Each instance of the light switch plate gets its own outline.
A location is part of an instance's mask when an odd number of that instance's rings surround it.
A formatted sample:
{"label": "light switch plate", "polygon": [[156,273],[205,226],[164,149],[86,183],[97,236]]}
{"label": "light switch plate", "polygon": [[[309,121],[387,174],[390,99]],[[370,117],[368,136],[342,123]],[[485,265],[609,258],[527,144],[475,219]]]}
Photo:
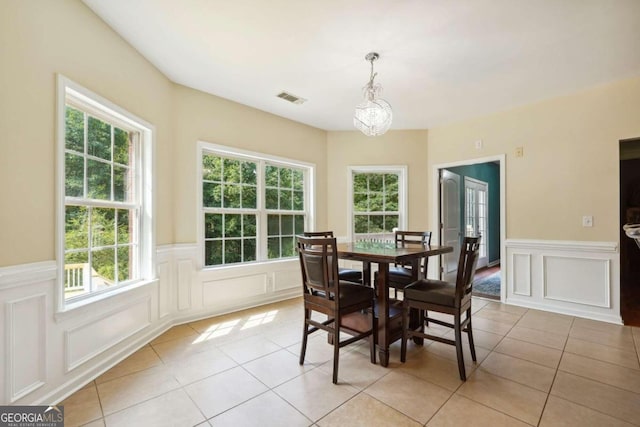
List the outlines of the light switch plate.
{"label": "light switch plate", "polygon": [[582,219],[582,226],[585,227],[593,227],[593,216],[588,215],[584,215]]}

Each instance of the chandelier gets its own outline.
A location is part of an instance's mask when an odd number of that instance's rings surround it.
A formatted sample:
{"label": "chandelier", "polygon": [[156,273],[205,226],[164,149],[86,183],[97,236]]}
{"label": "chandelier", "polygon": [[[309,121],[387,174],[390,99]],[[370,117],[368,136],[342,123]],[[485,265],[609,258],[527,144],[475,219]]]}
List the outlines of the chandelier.
{"label": "chandelier", "polygon": [[381,84],[374,84],[374,79],[378,73],[373,73],[373,62],[379,58],[379,54],[374,52],[369,52],[364,58],[371,63],[370,81],[363,87],[364,101],[356,106],[354,116],[354,126],[367,136],[376,136],[384,134],[389,128],[392,122],[392,110],[390,104],[385,100],[380,97],[382,90]]}

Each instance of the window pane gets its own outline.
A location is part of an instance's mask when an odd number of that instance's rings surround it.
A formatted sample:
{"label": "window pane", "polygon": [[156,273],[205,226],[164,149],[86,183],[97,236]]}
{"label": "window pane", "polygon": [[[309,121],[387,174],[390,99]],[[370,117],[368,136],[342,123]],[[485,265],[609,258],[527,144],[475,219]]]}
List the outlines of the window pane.
{"label": "window pane", "polygon": [[222,159],[216,156],[204,154],[203,157],[203,179],[213,181],[222,182]]}
{"label": "window pane", "polygon": [[257,167],[256,163],[250,162],[242,162],[242,183],[256,185],[257,183]]}
{"label": "window pane", "polygon": [[82,156],[66,153],[65,156],[65,195],[69,197],[83,197],[84,164],[84,160]]}
{"label": "window pane", "polygon": [[225,252],[224,257],[225,264],[241,262],[242,260],[241,243],[241,239],[230,239],[224,241]]}
{"label": "window pane", "polygon": [[225,237],[239,237],[242,235],[241,222],[241,215],[229,214],[224,214],[225,232]]}
{"label": "window pane", "polygon": [[115,245],[115,209],[103,208],[93,208],[91,211],[92,247],[98,247],[111,245]]}
{"label": "window pane", "polygon": [[65,250],[72,249],[77,249],[88,248],[89,244],[88,239],[88,212],[86,207],[82,206],[66,206],[65,211]]}
{"label": "window pane", "polygon": [[114,201],[120,201],[127,202],[131,200],[130,187],[130,181],[129,176],[130,170],[129,168],[116,165],[114,165]]}
{"label": "window pane", "polygon": [[223,234],[222,221],[223,214],[205,214],[205,238],[221,238]]}
{"label": "window pane", "polygon": [[362,233],[368,233],[368,216],[366,215],[355,215],[354,218],[354,223],[355,233],[361,234]]}
{"label": "window pane", "polygon": [[278,237],[272,237],[268,238],[268,258],[270,259],[279,258],[280,256],[280,238]]}
{"label": "window pane", "polygon": [[304,221],[304,216],[302,215],[295,215],[295,235],[302,234],[304,231],[305,226]]}
{"label": "window pane", "polygon": [[296,210],[304,210],[304,193],[301,191],[294,191],[293,194],[293,209]]}
{"label": "window pane", "polygon": [[265,190],[266,196],[266,200],[265,205],[266,209],[278,209],[278,190],[276,189],[272,189],[268,188]]}
{"label": "window pane", "polygon": [[240,168],[240,161],[231,159],[223,159],[224,167],[224,182],[239,183],[241,182],[240,175],[241,175]]}
{"label": "window pane", "polygon": [[280,190],[279,195],[280,193],[280,209],[285,210],[291,210],[292,208],[292,191],[287,189],[285,190]]}
{"label": "window pane", "polygon": [[83,153],[84,151],[84,113],[71,107],[67,106],[65,113],[65,148]]}
{"label": "window pane", "polygon": [[129,152],[130,148],[129,139],[129,133],[119,128],[114,127],[114,144],[113,161],[119,163],[123,165],[129,165]]}
{"label": "window pane", "polygon": [[391,194],[387,194],[386,199],[386,211],[398,211],[398,193],[395,193]]}
{"label": "window pane", "polygon": [[203,207],[222,207],[222,185],[217,183],[203,182]]}
{"label": "window pane", "polygon": [[110,200],[111,190],[111,169],[110,164],[94,160],[87,159],[87,187],[88,185],[87,196],[93,199]]}
{"label": "window pane", "polygon": [[250,186],[242,186],[242,208],[256,209],[257,205],[256,187]]}
{"label": "window pane", "polygon": [[278,215],[268,215],[267,218],[268,231],[267,231],[269,236],[276,236],[280,234],[280,216]]}
{"label": "window pane", "polygon": [[372,212],[379,212],[384,211],[384,193],[378,192],[374,192],[376,193],[370,193],[369,196],[369,211]]}
{"label": "window pane", "polygon": [[386,174],[384,177],[385,189],[387,193],[387,194],[396,193],[398,192],[398,175],[394,174]]}
{"label": "window pane", "polygon": [[126,247],[120,247],[117,249],[118,263],[118,280],[119,282],[128,280],[132,279],[130,271],[130,267],[132,264],[130,257],[130,249],[127,245]]}
{"label": "window pane", "polygon": [[383,191],[383,176],[382,174],[378,174],[372,173],[373,174],[369,174],[369,191],[374,191],[378,192]]}
{"label": "window pane", "polygon": [[257,235],[256,222],[256,215],[243,215],[243,237],[255,236]]}
{"label": "window pane", "polygon": [[386,215],[385,218],[385,230],[389,232],[393,232],[393,228],[397,228],[398,226],[398,216],[396,215]]}
{"label": "window pane", "polygon": [[92,252],[92,276],[93,286],[98,290],[103,289],[115,283],[115,248],[96,250]]}
{"label": "window pane", "polygon": [[370,223],[369,232],[380,232],[384,230],[384,217],[380,215],[373,215],[369,217],[370,219]]}
{"label": "window pane", "polygon": [[296,190],[300,190],[301,192],[304,188],[304,176],[302,171],[295,169],[297,170],[293,170],[293,188]]}
{"label": "window pane", "polygon": [[367,212],[368,210],[368,198],[366,193],[354,193],[354,211],[359,212]]}
{"label": "window pane", "polygon": [[219,265],[223,263],[222,254],[222,240],[214,240],[212,241],[205,241],[205,265]]}
{"label": "window pane", "polygon": [[83,251],[81,252],[74,252],[65,254],[64,279],[64,284],[65,298],[68,298],[80,295],[90,290],[91,270],[88,263],[88,251]]}
{"label": "window pane", "polygon": [[365,193],[368,191],[367,178],[367,174],[357,173],[353,176],[354,193],[360,192]]}
{"label": "window pane", "polygon": [[279,187],[282,188],[287,189],[291,189],[293,188],[292,177],[292,170],[288,168],[280,168],[280,180]]}
{"label": "window pane", "polygon": [[278,168],[274,166],[268,165],[266,166],[265,181],[265,182],[267,186],[277,187],[278,185]]}
{"label": "window pane", "polygon": [[293,235],[294,228],[293,227],[293,215],[282,215],[281,218],[281,234],[284,235]]}
{"label": "window pane", "polygon": [[94,156],[110,161],[111,161],[111,125],[93,117],[89,116],[88,121],[87,139],[88,145],[88,154]]}
{"label": "window pane", "polygon": [[131,243],[131,233],[133,225],[130,222],[130,217],[133,218],[134,216],[134,211],[125,210],[119,209],[117,212],[117,244]]}
{"label": "window pane", "polygon": [[256,256],[256,239],[243,239],[243,245],[244,261],[254,261],[257,259]]}
{"label": "window pane", "polygon": [[224,193],[223,206],[226,208],[241,208],[241,186],[232,184],[224,184]]}
{"label": "window pane", "polygon": [[295,255],[294,244],[294,237],[282,237],[282,251],[281,256],[284,257],[291,257]]}

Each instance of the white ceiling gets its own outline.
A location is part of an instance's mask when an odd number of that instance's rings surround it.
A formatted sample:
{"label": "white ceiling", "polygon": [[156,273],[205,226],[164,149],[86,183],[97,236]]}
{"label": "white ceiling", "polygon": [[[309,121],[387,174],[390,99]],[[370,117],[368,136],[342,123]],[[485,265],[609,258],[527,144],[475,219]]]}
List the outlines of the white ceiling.
{"label": "white ceiling", "polygon": [[[86,4],[172,81],[325,130],[352,130],[353,109],[362,99],[361,89],[369,79],[370,66],[363,57],[370,51],[377,51],[381,58],[375,63],[376,79],[384,88],[383,97],[394,107],[393,129],[424,129],[569,93],[602,83],[640,75],[640,0],[226,0],[83,0]],[[307,99],[304,105],[294,105],[276,97],[283,90]]]}

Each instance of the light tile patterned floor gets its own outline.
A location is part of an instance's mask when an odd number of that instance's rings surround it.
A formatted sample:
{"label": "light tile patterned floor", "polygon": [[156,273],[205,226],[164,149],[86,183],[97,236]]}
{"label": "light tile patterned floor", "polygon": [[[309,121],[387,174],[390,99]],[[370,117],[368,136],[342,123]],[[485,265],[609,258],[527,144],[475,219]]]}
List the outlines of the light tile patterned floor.
{"label": "light tile patterned floor", "polygon": [[[410,343],[406,364],[399,363],[399,343],[393,343],[389,368],[369,364],[367,343],[354,344],[341,350],[339,386],[331,383],[332,348],[319,333],[310,339],[306,364],[301,366],[297,363],[302,329],[302,301],[295,299],[232,314],[174,327],[65,400],[66,426],[335,426],[440,426],[463,425],[512,426],[619,426],[640,425],[640,329],[516,307],[481,299],[473,299],[473,315],[478,363],[473,364],[467,347],[464,352],[469,379],[464,383],[459,380],[454,347],[429,341],[421,348]],[[435,327],[434,334],[452,335],[446,328]]]}

